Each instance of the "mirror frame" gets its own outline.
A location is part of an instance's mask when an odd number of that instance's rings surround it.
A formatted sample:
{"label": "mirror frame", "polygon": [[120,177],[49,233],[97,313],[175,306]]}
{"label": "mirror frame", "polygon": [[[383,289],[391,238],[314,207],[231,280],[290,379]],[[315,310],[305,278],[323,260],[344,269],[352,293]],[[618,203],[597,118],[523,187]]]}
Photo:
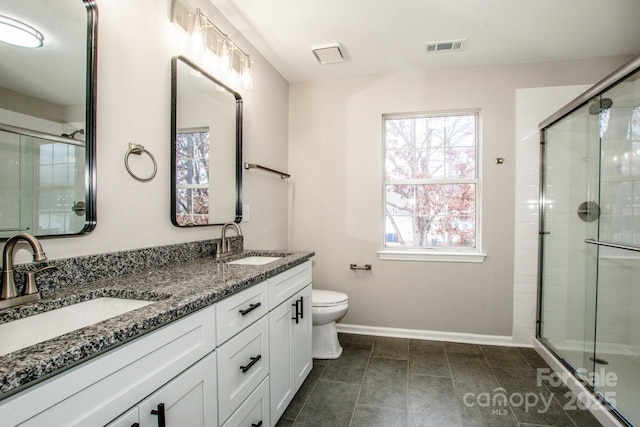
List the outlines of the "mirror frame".
{"label": "mirror frame", "polygon": [[77,234],[85,234],[90,232],[96,227],[97,221],[97,146],[96,142],[97,102],[97,59],[98,27],[98,12],[96,0],[82,0],[87,10],[87,44],[86,107],[86,114],[85,165],[85,184],[86,214],[85,227]]}
{"label": "mirror frame", "polygon": [[225,223],[220,223],[181,225],[177,223],[176,216],[177,199],[176,194],[177,181],[176,166],[177,115],[177,69],[179,60],[200,73],[215,84],[221,87],[234,96],[236,103],[236,160],[235,165],[236,169],[235,174],[235,219],[228,219],[240,224],[242,217],[242,133],[243,103],[241,95],[208,73],[183,55],[173,56],[171,63],[171,221],[173,225],[180,228],[185,228],[222,225]]}
{"label": "mirror frame", "polygon": [[[85,99],[85,166],[84,170],[85,216],[85,225],[79,232],[66,234],[34,235],[38,238],[51,238],[72,237],[86,234],[95,229],[97,222],[97,192],[96,141],[97,101],[97,60],[98,12],[96,0],[81,0],[87,11],[86,40]],[[6,240],[10,237],[0,237],[0,241]]]}

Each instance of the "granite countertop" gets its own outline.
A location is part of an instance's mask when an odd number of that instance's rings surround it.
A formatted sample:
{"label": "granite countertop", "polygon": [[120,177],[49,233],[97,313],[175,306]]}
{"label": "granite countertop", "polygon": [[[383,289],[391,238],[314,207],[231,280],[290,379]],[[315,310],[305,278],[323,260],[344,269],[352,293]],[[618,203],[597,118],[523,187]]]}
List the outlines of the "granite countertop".
{"label": "granite countertop", "polygon": [[[117,297],[155,301],[155,303],[0,357],[0,400],[102,353],[180,318],[212,304],[217,301],[304,262],[313,256],[314,252],[253,251],[246,250],[242,254],[221,262],[209,257],[118,277],[44,293],[41,301],[7,309],[0,311],[0,324],[72,304],[100,297]],[[228,261],[253,255],[270,256],[282,256],[281,259],[262,265],[229,265]]]}

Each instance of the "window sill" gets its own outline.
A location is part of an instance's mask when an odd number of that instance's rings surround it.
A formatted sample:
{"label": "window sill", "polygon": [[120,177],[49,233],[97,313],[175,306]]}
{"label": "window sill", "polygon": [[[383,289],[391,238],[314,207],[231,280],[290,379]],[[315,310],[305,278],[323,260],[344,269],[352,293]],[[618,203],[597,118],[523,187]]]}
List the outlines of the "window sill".
{"label": "window sill", "polygon": [[482,263],[487,255],[482,253],[472,253],[450,252],[406,250],[402,251],[388,250],[379,250],[378,255],[380,260],[411,261],[438,262],[451,262],[474,263]]}

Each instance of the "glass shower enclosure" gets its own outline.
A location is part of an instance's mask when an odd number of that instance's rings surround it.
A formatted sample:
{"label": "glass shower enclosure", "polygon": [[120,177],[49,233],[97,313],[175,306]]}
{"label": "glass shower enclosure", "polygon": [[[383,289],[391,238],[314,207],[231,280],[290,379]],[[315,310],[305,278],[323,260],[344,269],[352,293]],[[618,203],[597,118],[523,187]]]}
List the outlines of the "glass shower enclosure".
{"label": "glass shower enclosure", "polygon": [[621,420],[640,426],[640,285],[640,56],[628,63],[540,124],[541,134],[541,194],[538,320],[538,339],[612,408]]}

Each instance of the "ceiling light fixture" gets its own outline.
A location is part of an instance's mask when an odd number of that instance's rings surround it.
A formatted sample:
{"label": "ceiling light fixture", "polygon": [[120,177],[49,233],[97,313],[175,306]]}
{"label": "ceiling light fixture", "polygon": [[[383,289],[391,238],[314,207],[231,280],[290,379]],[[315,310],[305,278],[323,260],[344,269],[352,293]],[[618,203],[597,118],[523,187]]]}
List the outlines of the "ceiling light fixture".
{"label": "ceiling light fixture", "polygon": [[311,48],[313,53],[320,64],[330,64],[344,62],[345,60],[343,49],[340,43],[333,43],[325,45],[317,46]]}
{"label": "ceiling light fixture", "polygon": [[32,48],[37,48],[43,46],[44,37],[43,34],[34,28],[22,22],[6,16],[0,15],[0,41],[21,47]]}

